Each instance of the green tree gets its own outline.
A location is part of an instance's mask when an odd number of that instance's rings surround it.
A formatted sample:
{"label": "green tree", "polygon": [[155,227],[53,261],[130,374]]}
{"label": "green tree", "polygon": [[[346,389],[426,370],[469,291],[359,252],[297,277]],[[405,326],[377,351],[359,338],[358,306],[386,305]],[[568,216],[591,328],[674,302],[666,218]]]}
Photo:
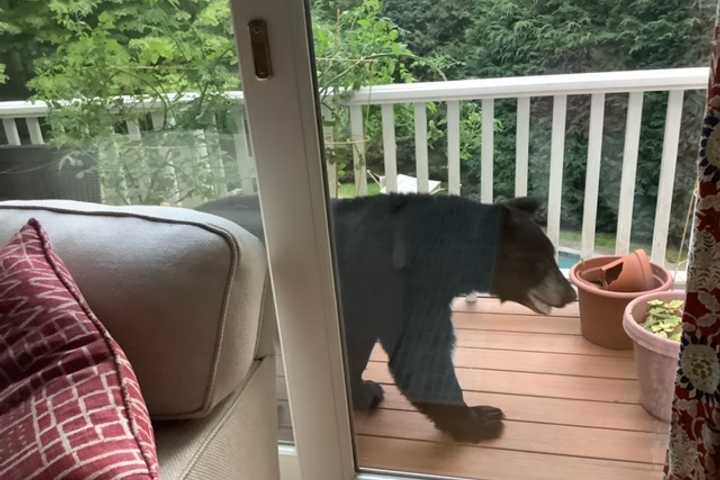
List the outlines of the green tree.
{"label": "green tree", "polygon": [[[478,0],[474,5],[472,26],[465,30],[465,75],[473,77],[493,77],[698,66],[707,65],[713,8],[708,2],[673,0],[658,2],[643,0],[620,2],[613,0],[555,0],[540,2],[532,0]],[[652,233],[666,106],[666,95],[646,94],[645,99],[634,218],[634,235],[639,240],[648,240]],[[576,228],[580,225],[584,190],[589,114],[589,97],[570,97],[568,107],[562,216],[564,226]],[[601,191],[598,224],[599,230],[611,232],[615,229],[627,101],[626,96],[617,95],[607,98]],[[691,140],[682,142],[676,184],[672,237],[676,239],[681,234],[693,179],[696,149],[694,136],[702,118],[702,104],[695,95],[686,100],[683,128]],[[544,197],[547,193],[549,162],[549,135],[552,105],[550,101],[539,99],[533,102],[531,138],[531,192]],[[509,135],[496,139],[496,171],[512,171],[514,167],[514,137]],[[513,103],[497,108],[497,115],[503,124],[514,130],[514,107]],[[496,187],[499,195],[512,195],[512,183],[501,182]]]}
{"label": "green tree", "polygon": [[[54,48],[34,62],[35,76],[28,84],[37,97],[50,103],[49,120],[52,126],[53,144],[68,151],[68,161],[81,162],[88,158],[96,159],[98,169],[107,200],[116,203],[160,203],[179,200],[191,196],[207,197],[216,193],[213,178],[221,167],[222,158],[215,157],[221,150],[207,138],[196,138],[191,132],[233,131],[232,114],[235,104],[224,92],[240,88],[228,3],[224,0],[127,0],[120,2],[49,2],[49,11],[54,22],[52,28],[61,32],[47,41]],[[115,135],[124,131],[129,120],[149,127],[150,114],[162,115],[163,130],[138,139]],[[187,156],[192,149],[204,152],[200,163]]]}

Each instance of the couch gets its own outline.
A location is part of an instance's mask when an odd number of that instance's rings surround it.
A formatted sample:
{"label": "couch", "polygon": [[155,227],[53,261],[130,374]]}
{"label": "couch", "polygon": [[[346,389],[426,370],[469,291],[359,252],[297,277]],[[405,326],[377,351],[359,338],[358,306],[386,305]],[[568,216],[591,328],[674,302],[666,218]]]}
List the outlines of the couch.
{"label": "couch", "polygon": [[264,249],[257,239],[239,226],[215,216],[187,209],[164,207],[113,207],[79,201],[0,201],[0,244],[4,244],[33,216],[46,228],[53,246],[68,267],[93,310],[126,353],[138,377],[153,422],[162,480],[278,479],[277,422],[275,400],[275,365],[273,355],[274,321]]}

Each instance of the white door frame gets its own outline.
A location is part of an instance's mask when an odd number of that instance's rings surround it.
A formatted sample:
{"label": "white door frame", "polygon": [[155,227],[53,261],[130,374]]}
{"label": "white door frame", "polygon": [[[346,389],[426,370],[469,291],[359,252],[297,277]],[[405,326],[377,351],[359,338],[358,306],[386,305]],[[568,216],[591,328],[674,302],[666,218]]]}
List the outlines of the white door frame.
{"label": "white door frame", "polygon": [[[298,464],[303,480],[349,480],[355,477],[355,464],[341,344],[341,333],[335,289],[327,206],[315,87],[311,67],[309,34],[306,7],[302,0],[231,0],[243,85],[255,155],[264,229],[283,353]],[[248,25],[250,20],[263,19],[267,25],[273,74],[268,80],[259,80],[255,75]]]}

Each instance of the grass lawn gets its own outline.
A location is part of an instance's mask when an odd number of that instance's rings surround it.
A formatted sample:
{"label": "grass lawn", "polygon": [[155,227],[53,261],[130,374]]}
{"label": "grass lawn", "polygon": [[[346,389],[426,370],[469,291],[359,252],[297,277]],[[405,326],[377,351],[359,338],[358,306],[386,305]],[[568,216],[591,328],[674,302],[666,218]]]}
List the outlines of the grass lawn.
{"label": "grass lawn", "polygon": [[[356,196],[356,191],[354,183],[345,183],[339,185],[338,192],[338,198],[352,198]],[[380,187],[376,182],[369,181],[367,185],[368,191],[368,196],[376,195],[380,193]]]}
{"label": "grass lawn", "polygon": [[[595,239],[595,252],[599,254],[614,254],[615,248],[615,233],[596,232]],[[576,231],[562,230],[560,236],[560,242],[562,246],[579,250],[581,245],[581,232]],[[666,254],[666,260],[670,266],[678,262],[678,248],[668,244]],[[643,249],[650,255],[652,247],[651,243],[631,242],[630,250]],[[683,262],[687,260],[687,252],[688,248],[687,241],[679,261]]]}

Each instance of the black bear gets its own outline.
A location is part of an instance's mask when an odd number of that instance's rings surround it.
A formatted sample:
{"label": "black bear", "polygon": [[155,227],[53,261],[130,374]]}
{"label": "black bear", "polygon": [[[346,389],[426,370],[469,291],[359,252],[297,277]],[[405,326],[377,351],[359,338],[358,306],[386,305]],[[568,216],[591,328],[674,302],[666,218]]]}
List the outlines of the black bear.
{"label": "black bear", "polygon": [[[503,412],[494,406],[467,406],[455,374],[452,356],[455,341],[450,305],[454,296],[475,291],[492,293],[502,301],[515,301],[541,313],[547,313],[551,307],[561,307],[575,299],[574,291],[556,265],[553,245],[532,218],[540,204],[532,199],[520,198],[492,206],[454,196],[413,195],[382,195],[333,201],[333,227],[350,384],[354,408],[364,410],[375,408],[384,399],[381,385],[361,379],[373,347],[378,340],[389,357],[389,368],[398,387],[405,396],[440,429],[459,441],[478,441],[499,435],[502,429]],[[257,197],[233,196],[203,205],[199,209],[234,221],[263,239]]]}

